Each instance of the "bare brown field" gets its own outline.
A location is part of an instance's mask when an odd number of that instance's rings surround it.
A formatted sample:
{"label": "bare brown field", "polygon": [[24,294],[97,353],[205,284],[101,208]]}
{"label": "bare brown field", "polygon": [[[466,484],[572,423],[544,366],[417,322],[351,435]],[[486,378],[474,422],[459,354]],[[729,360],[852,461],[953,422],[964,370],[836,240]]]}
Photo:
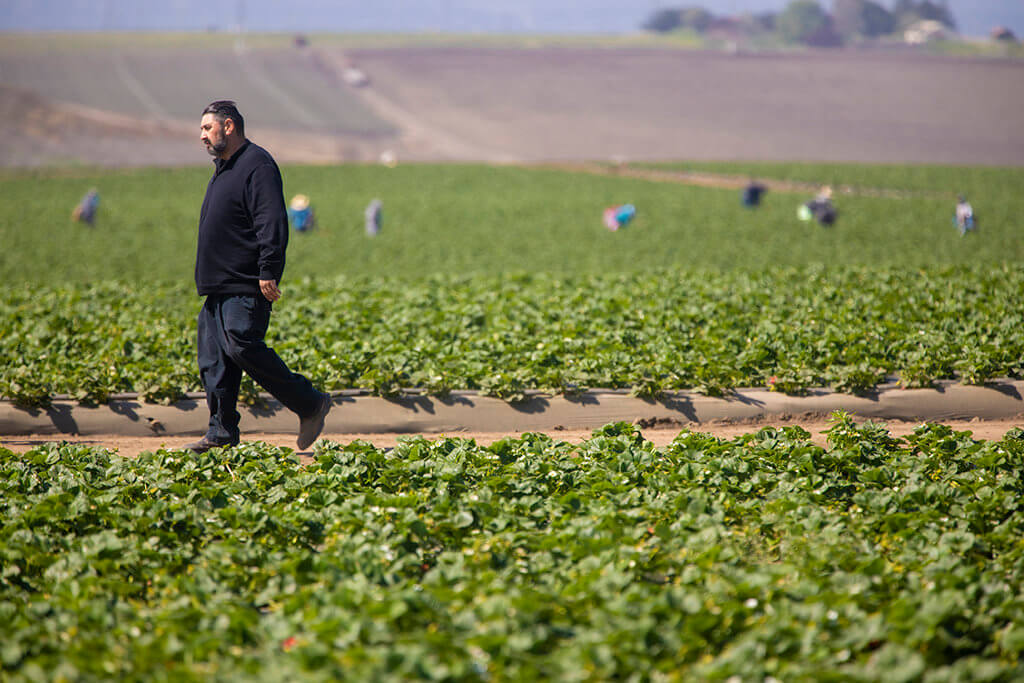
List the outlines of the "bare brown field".
{"label": "bare brown field", "polygon": [[1024,62],[828,50],[797,54],[741,55],[673,50],[627,49],[421,49],[355,50],[348,55],[372,77],[375,91],[394,105],[415,115],[424,128],[459,133],[461,140],[501,159],[716,159],[944,163],[1019,165],[1024,160]]}
{"label": "bare brown field", "polygon": [[[172,165],[205,162],[186,111],[199,110],[214,95],[239,98],[253,137],[270,147],[283,161],[318,163],[375,159],[388,149],[401,159],[518,162],[565,160],[778,160],[1021,165],[1024,158],[1024,61],[933,56],[898,52],[834,51],[737,55],[674,49],[585,47],[400,47],[347,50],[326,45],[293,52],[283,48],[197,54],[186,47],[163,46],[132,55],[94,47],[86,53],[0,50],[0,126],[5,139],[0,166],[75,163],[108,165]],[[368,87],[354,89],[343,82],[340,70],[355,64],[371,78]],[[222,72],[201,68],[209,60],[224,61]],[[150,125],[124,125],[140,118]]]}
{"label": "bare brown field", "polygon": [[[110,167],[198,165],[208,163],[209,158],[199,142],[196,125],[193,121],[165,118],[140,126],[137,115],[60,101],[42,96],[32,91],[0,85],[0,136],[5,141],[0,147],[0,167],[30,167],[71,164]],[[398,147],[399,142],[391,137],[328,134],[308,131],[283,129],[256,125],[249,135],[274,151],[276,159],[284,163],[329,163],[377,160],[382,149]]]}

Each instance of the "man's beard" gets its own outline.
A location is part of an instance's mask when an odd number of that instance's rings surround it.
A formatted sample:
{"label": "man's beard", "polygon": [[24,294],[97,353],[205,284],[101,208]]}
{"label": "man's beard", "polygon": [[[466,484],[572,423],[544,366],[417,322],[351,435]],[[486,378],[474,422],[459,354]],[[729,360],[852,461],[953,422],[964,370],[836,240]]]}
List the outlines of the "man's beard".
{"label": "man's beard", "polygon": [[207,149],[208,153],[212,156],[218,156],[225,150],[227,146],[227,142],[226,138],[222,138],[220,141],[213,143],[207,144]]}

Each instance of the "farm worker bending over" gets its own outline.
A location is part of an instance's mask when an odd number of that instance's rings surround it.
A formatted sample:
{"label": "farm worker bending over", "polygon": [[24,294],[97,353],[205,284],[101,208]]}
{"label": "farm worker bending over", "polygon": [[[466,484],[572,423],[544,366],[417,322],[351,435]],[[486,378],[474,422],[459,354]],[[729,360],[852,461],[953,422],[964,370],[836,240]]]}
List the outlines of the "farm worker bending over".
{"label": "farm worker bending over", "polygon": [[741,194],[741,203],[748,208],[755,208],[760,205],[762,196],[768,189],[764,186],[752,180],[743,190]]}
{"label": "farm worker bending over", "polygon": [[200,214],[195,280],[199,296],[207,296],[198,317],[198,361],[211,415],[205,437],[185,447],[197,452],[239,443],[239,416],[236,405],[243,370],[299,417],[298,450],[306,450],[320,434],[331,405],[330,396],[315,389],[305,376],[292,372],[264,340],[273,304],[283,295],[277,286],[283,274],[288,236],[288,220],[284,202],[282,178],[278,166],[267,151],[244,138],[244,120],[233,101],[215,101],[204,109],[201,121],[201,141],[214,158],[215,171],[207,187]]}
{"label": "farm worker bending over", "polygon": [[72,219],[77,222],[83,222],[91,226],[94,222],[99,203],[99,195],[96,189],[92,189],[86,194],[72,212]]}
{"label": "farm worker bending over", "polygon": [[804,220],[808,220],[812,217],[818,221],[822,226],[830,226],[835,222],[838,213],[831,200],[832,196],[832,189],[828,186],[824,186],[815,198],[801,207],[797,214]]}
{"label": "farm worker bending over", "polygon": [[315,225],[315,215],[313,209],[307,196],[302,194],[297,194],[293,198],[288,207],[287,214],[290,222],[297,231],[302,232],[313,229]]}

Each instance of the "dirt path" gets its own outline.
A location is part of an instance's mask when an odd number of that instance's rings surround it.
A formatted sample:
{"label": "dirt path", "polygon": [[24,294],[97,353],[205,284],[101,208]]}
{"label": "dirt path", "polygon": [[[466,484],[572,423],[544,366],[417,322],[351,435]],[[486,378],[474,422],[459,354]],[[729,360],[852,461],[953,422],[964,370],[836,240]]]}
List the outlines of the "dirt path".
{"label": "dirt path", "polygon": [[[640,167],[624,164],[592,163],[558,163],[534,166],[538,168],[554,168],[570,172],[615,177],[621,177],[705,187],[729,189],[739,189],[746,186],[752,179],[748,176],[724,174],[701,171],[675,171]],[[915,191],[842,185],[832,188],[835,192],[842,195],[902,199],[915,197],[938,199],[950,199],[952,195],[931,191]],[[786,180],[756,178],[757,182],[772,191],[805,194],[815,194],[823,184]]]}
{"label": "dirt path", "polygon": [[[891,425],[894,434],[905,434],[922,422],[947,424],[959,430],[969,429],[982,439],[998,439],[1014,426],[1024,426],[1024,381],[1007,379],[978,387],[944,381],[929,389],[903,389],[895,385],[883,385],[873,395],[851,396],[817,388],[804,396],[791,396],[760,388],[739,389],[728,397],[712,397],[681,391],[654,401],[634,397],[623,391],[593,390],[572,397],[537,394],[515,404],[467,390],[442,397],[417,394],[386,398],[354,391],[337,393],[323,431],[328,439],[345,442],[361,438],[383,447],[393,446],[397,439],[408,434],[464,436],[485,443],[526,432],[543,432],[565,440],[582,440],[604,425],[625,420],[639,426],[646,437],[658,445],[668,444],[680,430],[706,431],[728,438],[769,425],[798,424],[817,436],[827,428],[829,416],[841,410],[860,422],[871,420]],[[196,393],[168,406],[141,402],[136,395],[124,394],[102,406],[84,406],[70,400],[56,400],[47,408],[27,408],[0,401],[0,439],[8,448],[24,450],[39,442],[68,440],[104,446],[132,453],[168,446],[180,447],[206,432],[208,415],[203,394]],[[267,395],[264,405],[241,407],[241,429],[246,440],[262,440],[292,448],[297,421],[294,415]]]}
{"label": "dirt path", "polygon": [[[515,157],[505,152],[470,143],[457,133],[442,129],[426,121],[422,114],[408,109],[371,84],[352,89],[354,93],[381,118],[389,122],[401,131],[400,136],[401,145],[415,157],[450,159],[484,159],[495,162],[513,162]],[[353,59],[342,51],[312,48],[317,64],[333,72],[334,78],[340,83],[345,82],[341,72],[354,63]]]}
{"label": "dirt path", "polygon": [[[83,436],[44,434],[0,437],[0,446],[20,454],[45,443],[63,441],[116,450],[122,455],[131,457],[163,448],[174,449],[195,440],[194,436],[162,436],[142,437],[111,434],[98,434]],[[813,442],[822,446],[826,445],[825,431],[830,427],[827,420],[774,419],[731,422],[714,422],[688,426],[691,431],[712,434],[722,439],[729,440],[741,435],[754,433],[765,426],[779,427],[797,425],[811,433]],[[942,422],[956,431],[970,431],[976,440],[1000,440],[1010,430],[1024,425],[1020,420],[986,420],[974,419]],[[320,438],[345,445],[356,440],[365,440],[380,448],[393,448],[402,438],[410,438],[413,434],[389,432],[385,433],[326,433]],[[445,433],[422,434],[431,441],[446,437],[472,439],[483,446],[503,438],[521,436],[520,432],[507,433],[495,432],[454,431]],[[660,448],[667,447],[683,428],[677,426],[670,428],[660,427],[640,428],[644,438]],[[244,433],[243,442],[260,441],[283,447],[295,449],[295,434],[269,433]],[[569,430],[542,430],[554,439],[575,444],[583,441],[591,436],[592,430],[573,429]],[[884,422],[893,436],[902,437],[913,432],[920,422],[895,420]],[[302,456],[311,456],[312,452],[308,451]]]}

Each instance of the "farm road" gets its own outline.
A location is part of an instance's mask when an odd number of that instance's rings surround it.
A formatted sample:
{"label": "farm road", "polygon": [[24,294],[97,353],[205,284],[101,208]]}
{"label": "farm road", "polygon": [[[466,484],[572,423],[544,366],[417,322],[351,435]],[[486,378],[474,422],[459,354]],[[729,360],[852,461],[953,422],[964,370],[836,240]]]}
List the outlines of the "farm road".
{"label": "farm road", "polygon": [[[580,162],[582,163],[555,163],[543,165],[542,168],[551,168],[578,173],[588,173],[596,175],[633,178],[657,182],[663,182],[697,186],[730,189],[738,189],[746,186],[752,180],[747,176],[740,176],[707,172],[662,170],[623,164],[595,163]],[[844,185],[832,188],[840,194],[898,199],[913,197],[920,197],[938,199],[949,199],[950,195],[932,191],[919,191]],[[796,181],[756,178],[757,182],[772,191],[804,194],[817,192],[822,184]]]}
{"label": "farm road", "polygon": [[[398,437],[410,434],[468,436],[486,441],[526,432],[546,432],[560,439],[585,438],[592,430],[611,422],[630,421],[667,443],[683,428],[725,435],[752,432],[765,425],[799,424],[813,434],[823,431],[828,415],[841,409],[860,419],[903,425],[904,434],[921,422],[937,422],[972,430],[984,428],[985,438],[999,438],[1012,427],[1024,425],[1024,381],[1004,380],[980,387],[940,381],[934,389],[903,389],[888,384],[869,396],[853,396],[817,389],[804,396],[789,396],[764,389],[741,389],[725,399],[678,391],[656,401],[629,396],[627,392],[594,390],[575,397],[534,395],[518,405],[472,392],[456,392],[443,398],[417,394],[387,399],[354,392],[339,392],[324,429],[335,440],[362,438],[376,444],[393,444]],[[27,449],[37,442],[64,439],[151,449],[163,444],[180,446],[205,432],[208,415],[201,393],[171,406],[145,404],[128,395],[101,407],[86,407],[64,399],[45,409],[24,409],[0,401],[0,434],[6,447]],[[243,409],[241,428],[248,438],[270,439],[253,435],[274,435],[274,444],[293,446],[296,418],[271,399],[265,407]]]}
{"label": "farm road", "polygon": [[[416,158],[451,159],[485,159],[496,162],[512,162],[516,157],[503,151],[489,148],[486,144],[473,144],[461,139],[457,132],[451,132],[430,123],[417,112],[404,106],[374,87],[364,87],[357,90],[359,96],[378,116],[394,125],[399,131],[399,144],[404,153]],[[340,81],[342,71],[353,63],[348,54],[335,50],[312,50],[314,61],[332,72],[335,78]]]}

